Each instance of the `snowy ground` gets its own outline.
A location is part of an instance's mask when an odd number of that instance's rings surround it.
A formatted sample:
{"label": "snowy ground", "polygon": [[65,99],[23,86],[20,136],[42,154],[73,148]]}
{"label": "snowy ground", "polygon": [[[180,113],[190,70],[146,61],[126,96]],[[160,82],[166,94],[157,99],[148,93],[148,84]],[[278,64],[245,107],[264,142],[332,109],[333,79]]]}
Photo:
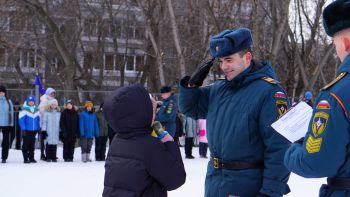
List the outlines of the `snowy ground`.
{"label": "snowy ground", "polygon": [[[21,151],[11,149],[7,163],[5,164],[0,163],[0,196],[3,197],[100,197],[103,189],[104,167],[104,162],[96,162],[84,163],[80,162],[80,148],[76,148],[75,157],[75,162],[71,163],[62,162],[62,148],[58,147],[58,155],[59,159],[58,163],[50,163],[39,161],[39,150],[36,151],[35,156],[38,161],[36,164],[23,164],[22,154]],[[175,191],[169,192],[169,197],[204,196],[204,180],[208,159],[198,158],[198,148],[194,148],[193,152],[196,159],[190,160],[184,159],[187,175],[186,183],[181,187]],[[292,191],[287,197],[298,197],[303,196],[314,197],[318,196],[318,189],[325,179],[305,179],[293,174],[290,179],[289,185]]]}

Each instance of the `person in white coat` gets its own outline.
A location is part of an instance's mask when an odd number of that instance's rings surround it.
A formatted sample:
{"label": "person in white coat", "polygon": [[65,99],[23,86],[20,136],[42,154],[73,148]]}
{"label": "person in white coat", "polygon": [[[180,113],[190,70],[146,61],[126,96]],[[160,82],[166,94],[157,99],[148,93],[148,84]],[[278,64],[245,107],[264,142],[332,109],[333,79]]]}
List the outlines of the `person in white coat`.
{"label": "person in white coat", "polygon": [[60,119],[60,115],[61,115],[57,100],[53,99],[49,101],[49,105],[46,111],[45,110],[43,114],[42,129],[42,136],[43,138],[46,142],[46,161],[49,162],[57,162],[57,144],[59,143]]}

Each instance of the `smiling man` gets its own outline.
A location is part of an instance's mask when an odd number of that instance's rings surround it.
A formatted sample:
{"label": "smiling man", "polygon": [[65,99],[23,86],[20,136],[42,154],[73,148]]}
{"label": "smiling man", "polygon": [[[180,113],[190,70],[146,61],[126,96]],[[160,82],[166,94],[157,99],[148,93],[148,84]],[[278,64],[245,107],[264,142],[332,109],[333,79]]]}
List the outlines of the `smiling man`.
{"label": "smiling man", "polygon": [[[250,30],[245,28],[224,31],[210,39],[210,52],[214,58],[200,66],[191,77],[184,77],[180,83],[180,93],[179,98],[180,110],[187,115],[196,119],[200,118],[207,119],[207,132],[208,144],[211,155],[211,160],[208,164],[205,186],[205,197],[221,197],[236,196],[245,197],[268,196],[278,197],[290,192],[287,183],[290,174],[283,164],[283,156],[289,145],[288,141],[272,129],[271,124],[287,111],[289,104],[286,93],[275,79],[276,75],[269,62],[253,60],[251,50],[253,40]],[[215,58],[219,58],[220,68],[225,75],[225,79],[217,81],[210,86],[200,87],[208,74]]]}

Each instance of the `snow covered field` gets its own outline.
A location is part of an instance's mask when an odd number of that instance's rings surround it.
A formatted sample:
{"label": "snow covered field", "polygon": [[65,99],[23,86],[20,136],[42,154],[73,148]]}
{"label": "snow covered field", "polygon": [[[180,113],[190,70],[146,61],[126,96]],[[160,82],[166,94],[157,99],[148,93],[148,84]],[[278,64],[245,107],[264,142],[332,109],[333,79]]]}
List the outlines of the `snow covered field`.
{"label": "snow covered field", "polygon": [[[21,151],[11,149],[7,163],[5,164],[0,163],[0,196],[3,197],[98,197],[102,196],[104,172],[104,162],[96,162],[84,163],[80,162],[80,148],[76,148],[75,155],[75,162],[71,163],[63,162],[62,155],[62,148],[58,147],[58,155],[59,159],[57,163],[48,163],[39,160],[40,151],[36,150],[35,156],[38,163],[34,164],[23,164],[23,160]],[[192,196],[199,197],[204,196],[204,180],[208,159],[203,159],[198,157],[198,148],[194,148],[193,152],[196,159],[190,160],[184,159],[187,175],[186,183],[181,187],[175,191],[168,192],[169,197],[181,197]],[[325,179],[305,179],[293,174],[289,181],[289,185],[292,191],[287,197],[302,197],[300,196],[314,197],[318,196],[318,190],[321,184],[325,182]],[[183,148],[180,149],[183,153]]]}

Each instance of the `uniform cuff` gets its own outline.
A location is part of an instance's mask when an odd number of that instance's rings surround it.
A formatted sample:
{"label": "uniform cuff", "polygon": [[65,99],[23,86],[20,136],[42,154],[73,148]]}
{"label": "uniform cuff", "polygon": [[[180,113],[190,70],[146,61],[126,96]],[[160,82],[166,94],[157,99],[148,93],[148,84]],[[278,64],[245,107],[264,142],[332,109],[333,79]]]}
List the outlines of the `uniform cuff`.
{"label": "uniform cuff", "polygon": [[289,193],[290,192],[290,188],[289,188],[288,184],[282,182],[269,179],[264,179],[262,188],[259,192],[263,194],[265,194],[272,197],[279,197]]}

